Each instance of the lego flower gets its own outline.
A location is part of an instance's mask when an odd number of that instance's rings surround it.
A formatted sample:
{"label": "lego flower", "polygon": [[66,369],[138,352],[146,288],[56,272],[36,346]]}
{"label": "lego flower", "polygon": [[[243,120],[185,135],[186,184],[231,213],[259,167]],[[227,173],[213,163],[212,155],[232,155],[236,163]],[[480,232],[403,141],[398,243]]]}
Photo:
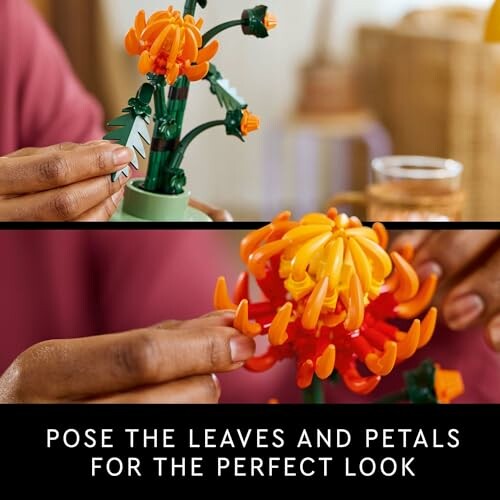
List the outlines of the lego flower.
{"label": "lego flower", "polygon": [[248,134],[257,130],[260,128],[260,121],[259,117],[251,113],[246,109],[244,109],[242,115],[241,125],[240,129],[244,137],[248,135]]}
{"label": "lego flower", "polygon": [[266,6],[261,5],[251,9],[244,10],[242,17],[243,23],[242,27],[243,31],[246,35],[252,35],[258,38],[264,38],[269,36],[269,31],[277,27],[278,24],[277,19],[273,14],[269,12]]}
{"label": "lego flower", "polygon": [[[359,219],[340,214],[334,209],[327,214],[310,214],[298,222],[290,220],[291,214],[283,212],[269,225],[248,235],[241,243],[241,256],[248,270],[240,277],[233,302],[229,296],[225,279],[220,277],[216,287],[214,301],[216,309],[232,309],[236,311],[235,327],[249,336],[267,335],[270,346],[266,354],[252,359],[245,365],[250,371],[260,372],[269,369],[277,362],[286,358],[295,358],[297,365],[297,385],[304,390],[311,385],[314,375],[323,380],[329,378],[336,368],[349,390],[359,394],[367,394],[374,390],[382,378],[390,373],[396,364],[409,358],[430,341],[435,328],[437,311],[431,308],[422,322],[416,318],[406,333],[390,323],[396,318],[412,319],[418,317],[430,305],[438,280],[434,275],[421,283],[410,262],[413,256],[408,248],[401,253],[387,253],[388,235],[383,225],[375,224],[373,228],[363,227]],[[252,274],[265,297],[264,302],[254,303],[249,302],[249,282]],[[362,376],[359,370],[360,363],[372,375]]]}
{"label": "lego flower", "polygon": [[174,84],[178,77],[184,75],[191,81],[197,81],[202,79],[207,75],[209,68],[209,62],[217,53],[219,45],[216,39],[203,48],[203,39],[200,31],[203,24],[203,19],[196,21],[190,14],[183,17],[181,13],[170,6],[167,10],[156,12],[147,21],[145,13],[142,9],[137,15],[134,27],[130,29],[125,40],[126,51],[131,55],[140,55],[139,69],[142,74],[153,73],[159,75],[164,75],[170,85]]}

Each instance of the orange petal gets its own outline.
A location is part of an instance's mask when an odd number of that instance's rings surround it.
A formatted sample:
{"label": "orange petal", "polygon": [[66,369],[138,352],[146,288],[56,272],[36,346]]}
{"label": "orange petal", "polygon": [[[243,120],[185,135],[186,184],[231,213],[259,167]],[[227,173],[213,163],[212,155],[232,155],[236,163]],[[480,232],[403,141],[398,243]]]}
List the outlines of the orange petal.
{"label": "orange petal", "polygon": [[378,222],[373,225],[373,229],[377,235],[379,242],[379,244],[384,250],[387,249],[389,242],[389,236],[387,231],[385,227],[382,223]]}
{"label": "orange petal", "polygon": [[327,213],[327,217],[331,219],[334,221],[338,214],[338,210],[334,207],[330,207]]}
{"label": "orange petal", "polygon": [[210,67],[209,63],[205,62],[198,65],[192,66],[185,66],[184,73],[191,82],[202,80],[206,76],[208,72]]}
{"label": "orange petal", "polygon": [[365,310],[364,301],[364,295],[359,277],[355,274],[353,274],[350,285],[349,298],[349,302],[347,310],[347,316],[343,326],[349,331],[354,331],[359,329],[363,323]]}
{"label": "orange petal", "polygon": [[399,332],[395,335],[398,341],[397,357],[397,361],[400,362],[410,358],[410,357],[414,355],[418,347],[420,341],[421,329],[421,324],[419,320],[415,320],[412,325],[408,333]]}
{"label": "orange petal", "polygon": [[363,225],[361,221],[358,217],[354,216],[352,216],[350,217],[349,228],[358,228],[363,227]]}
{"label": "orange petal", "polygon": [[376,375],[385,376],[389,374],[393,369],[395,365],[397,358],[397,343],[392,341],[387,341],[385,345],[385,352],[380,356],[376,354],[372,353],[368,354],[365,359],[365,363],[369,370]]}
{"label": "orange petal", "polygon": [[363,291],[367,292],[370,290],[372,282],[372,270],[367,256],[359,244],[354,238],[350,238],[348,241],[349,250],[351,254],[355,266],[356,272],[360,279]]}
{"label": "orange petal", "polygon": [[331,234],[331,230],[329,226],[325,225],[310,225],[306,226],[299,226],[293,229],[284,235],[283,239],[288,241],[292,244],[302,243],[320,235],[327,233]]}
{"label": "orange petal", "polygon": [[167,81],[169,85],[173,85],[176,81],[178,77],[180,72],[180,68],[179,64],[174,64],[167,74]]}
{"label": "orange petal", "polygon": [[249,271],[258,279],[263,279],[266,274],[266,264],[270,259],[284,250],[290,245],[287,241],[279,240],[267,244],[257,249],[250,257],[248,263]]}
{"label": "orange petal", "polygon": [[383,287],[385,292],[391,293],[395,292],[399,285],[399,277],[397,272],[398,271],[394,269],[391,275],[385,281]]}
{"label": "orange petal", "polygon": [[463,379],[459,371],[451,370],[443,370],[438,365],[436,368],[434,386],[436,397],[439,403],[444,404],[448,404],[455,399],[463,394],[465,390]]}
{"label": "orange petal", "polygon": [[343,213],[342,214],[338,214],[336,218],[335,219],[335,223],[337,228],[344,229],[348,228],[350,222],[349,217],[349,216]]}
{"label": "orange petal", "polygon": [[367,377],[353,376],[349,374],[342,377],[345,384],[350,391],[356,394],[364,396],[369,394],[375,390],[381,380],[381,376],[371,376]]}
{"label": "orange petal", "polygon": [[412,262],[414,258],[415,254],[415,250],[413,246],[411,244],[407,243],[399,250],[399,252],[404,259],[408,262]]}
{"label": "orange petal", "polygon": [[244,264],[248,264],[248,261],[251,255],[258,247],[262,242],[265,242],[273,230],[272,225],[267,225],[251,233],[245,237],[242,241],[240,245],[240,256]]}
{"label": "orange petal", "polygon": [[319,320],[324,301],[328,291],[329,278],[325,277],[323,280],[317,283],[307,302],[302,318],[302,326],[307,330],[312,330],[316,328]]}
{"label": "orange petal", "polygon": [[433,298],[437,288],[438,283],[438,279],[436,275],[430,275],[422,284],[416,296],[408,302],[403,302],[396,307],[395,311],[398,316],[404,319],[411,319],[420,316],[424,310],[428,308]]}
{"label": "orange petal", "polygon": [[158,36],[151,47],[150,52],[152,56],[157,56],[159,53],[163,48],[163,46],[166,41],[169,34],[172,29],[172,25],[168,25]]}
{"label": "orange petal", "polygon": [[393,268],[391,259],[381,245],[365,237],[360,237],[355,240],[358,243],[371,259],[373,268],[373,273],[376,280],[382,280],[389,276]]}
{"label": "orange petal", "polygon": [[[318,236],[311,239],[303,245],[294,258],[292,262],[292,273],[294,281],[301,281],[305,279],[307,269],[315,254],[322,250],[325,245],[330,241],[333,236],[327,226],[323,226],[327,228],[326,233],[321,234]],[[302,230],[308,226],[302,226]]]}
{"label": "orange petal", "polygon": [[323,214],[319,213],[312,213],[304,216],[300,221],[300,225],[326,225],[333,229],[335,223],[327,216]]}
{"label": "orange petal", "polygon": [[214,306],[216,310],[236,310],[237,306],[231,301],[228,291],[226,281],[224,277],[220,277],[217,282],[214,294]]}
{"label": "orange petal", "polygon": [[298,368],[297,375],[297,384],[300,389],[307,389],[311,385],[314,372],[314,366],[313,361],[309,359]]}
{"label": "orange petal", "polygon": [[195,26],[189,26],[188,28],[193,34],[195,38],[196,42],[198,48],[201,48],[203,44],[203,38],[199,29]]}
{"label": "orange petal", "polygon": [[182,53],[182,59],[186,61],[191,61],[193,62],[198,60],[199,54],[198,47],[196,43],[196,40],[191,30],[187,29],[185,33],[185,42],[184,47]]}
{"label": "orange petal", "polygon": [[175,30],[174,37],[167,62],[167,66],[169,66],[169,67],[175,63],[178,57],[180,52],[181,36],[181,29],[177,26],[176,25]]}
{"label": "orange petal", "polygon": [[248,300],[243,300],[239,305],[237,309],[234,323],[234,327],[238,330],[245,335],[249,337],[255,337],[260,334],[262,330],[261,326],[257,323],[249,321],[249,305]]}
{"label": "orange petal", "polygon": [[421,331],[419,343],[418,348],[422,348],[426,346],[431,340],[435,330],[437,321],[437,308],[431,308],[422,322],[421,327]]}
{"label": "orange petal", "polygon": [[218,52],[220,45],[217,40],[213,40],[213,41],[199,51],[197,59],[193,59],[199,64],[204,62],[208,62],[212,60]]}
{"label": "orange petal", "polygon": [[196,23],[195,25],[198,29],[198,30],[202,31],[200,30],[202,29],[204,24],[204,21],[201,17]]}
{"label": "orange petal", "polygon": [[146,16],[145,11],[141,9],[137,14],[135,20],[135,30],[138,35],[140,35],[145,28],[146,26]]}
{"label": "orange petal", "polygon": [[391,257],[398,272],[399,280],[399,285],[394,294],[395,297],[398,302],[405,302],[415,297],[419,289],[419,280],[415,270],[398,252],[392,252]]}
{"label": "orange petal", "polygon": [[138,67],[141,74],[146,74],[150,72],[151,72],[153,66],[152,65],[152,60],[148,51],[143,51],[139,60]]}
{"label": "orange petal", "polygon": [[323,320],[324,325],[330,328],[333,328],[339,325],[345,321],[347,315],[346,311],[344,311],[338,314],[334,314],[326,315]]}
{"label": "orange petal", "polygon": [[130,29],[126,36],[125,41],[125,46],[126,50],[129,55],[139,55],[141,52],[141,46],[134,29]]}
{"label": "orange petal", "polygon": [[251,372],[260,373],[268,370],[276,364],[277,360],[275,356],[273,355],[272,351],[268,351],[267,353],[259,357],[252,358],[245,363],[245,368]]}
{"label": "orange petal", "polygon": [[292,303],[287,303],[281,307],[273,320],[270,328],[269,329],[269,341],[271,345],[278,346],[283,345],[288,339],[287,329],[292,315],[293,309]]}
{"label": "orange petal", "polygon": [[322,381],[330,377],[334,371],[336,354],[336,349],[334,345],[330,344],[325,350],[321,356],[317,359],[316,364],[316,374]]}
{"label": "orange petal", "polygon": [[[169,30],[167,33],[167,35],[172,27],[173,26],[167,22],[169,21],[162,20],[148,25],[141,35],[141,39],[148,44],[153,45],[158,39],[162,32],[168,28]],[[164,37],[162,44],[165,40]]]}
{"label": "orange petal", "polygon": [[356,237],[354,238],[362,237],[366,238],[378,244],[378,237],[374,230],[368,227],[355,227],[346,229],[345,234],[349,237]]}
{"label": "orange petal", "polygon": [[281,222],[286,222],[290,220],[292,216],[292,213],[289,211],[284,211],[280,213],[273,219],[273,224],[275,224]]}
{"label": "orange petal", "polygon": [[147,23],[146,28],[156,22],[160,20],[172,20],[172,18],[171,11],[158,11],[151,15]]}
{"label": "orange petal", "polygon": [[342,238],[338,238],[334,241],[329,243],[326,248],[327,257],[324,272],[329,279],[329,290],[331,291],[335,290],[341,279],[344,255],[344,241]]}

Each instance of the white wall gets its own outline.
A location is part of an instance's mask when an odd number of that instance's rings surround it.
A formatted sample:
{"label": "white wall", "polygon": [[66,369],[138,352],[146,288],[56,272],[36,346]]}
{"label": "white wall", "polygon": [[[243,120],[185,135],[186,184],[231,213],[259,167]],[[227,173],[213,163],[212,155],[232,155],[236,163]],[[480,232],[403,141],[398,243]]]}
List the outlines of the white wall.
{"label": "white wall", "polygon": [[[238,216],[258,216],[262,200],[262,186],[266,179],[262,171],[263,139],[267,127],[284,119],[293,108],[297,89],[297,76],[300,66],[310,54],[315,34],[314,30],[319,12],[320,0],[270,0],[259,2],[255,0],[209,0],[207,10],[198,9],[198,15],[204,17],[207,27],[232,18],[238,18],[243,8],[265,2],[278,17],[280,24],[269,39],[261,40],[243,36],[237,28],[219,36],[222,46],[215,62],[224,75],[234,84],[250,104],[250,109],[262,117],[263,125],[262,132],[249,137],[245,145],[233,138],[226,137],[222,129],[210,131],[194,143],[186,157],[185,166],[189,176],[189,184],[194,196],[230,209]],[[488,7],[492,0],[337,0],[338,6],[332,36],[331,44],[338,56],[347,57],[352,49],[352,37],[358,24],[365,21],[392,22],[410,9],[457,3],[481,7]],[[112,20],[112,28],[119,44],[131,24],[138,8],[145,8],[148,13],[165,7],[170,2],[163,0],[105,0]],[[202,122],[224,116],[214,97],[209,93],[205,81],[192,86],[186,128],[190,128]],[[131,94],[135,91],[137,82],[135,72],[130,79]],[[175,7],[182,8],[183,0],[170,0]],[[288,176],[288,165],[284,164],[281,175]]]}

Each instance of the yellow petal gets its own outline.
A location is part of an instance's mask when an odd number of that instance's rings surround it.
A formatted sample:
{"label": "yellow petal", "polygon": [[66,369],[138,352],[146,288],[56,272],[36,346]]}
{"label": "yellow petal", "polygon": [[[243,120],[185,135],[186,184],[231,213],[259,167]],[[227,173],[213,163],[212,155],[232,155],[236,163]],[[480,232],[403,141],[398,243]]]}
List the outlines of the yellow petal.
{"label": "yellow petal", "polygon": [[303,280],[306,275],[306,271],[315,253],[319,252],[330,240],[333,235],[329,230],[326,234],[322,234],[312,239],[303,245],[296,255],[292,262],[292,269],[293,279],[299,281]]}

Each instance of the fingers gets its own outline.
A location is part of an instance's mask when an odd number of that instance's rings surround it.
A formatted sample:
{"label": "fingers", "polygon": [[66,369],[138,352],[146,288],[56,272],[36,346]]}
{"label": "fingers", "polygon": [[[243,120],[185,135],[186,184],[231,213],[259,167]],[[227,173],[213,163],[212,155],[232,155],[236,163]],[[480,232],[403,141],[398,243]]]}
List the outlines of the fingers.
{"label": "fingers", "polygon": [[51,341],[34,346],[18,358],[15,368],[21,382],[18,391],[23,398],[56,401],[77,400],[86,399],[102,395],[119,393],[151,385],[159,385],[189,377],[236,370],[255,353],[255,343],[231,327],[199,325],[195,328],[180,328],[169,331],[154,329],[64,341]]}
{"label": "fingers", "polygon": [[122,189],[96,207],[86,212],[77,219],[76,218],[76,222],[105,222],[109,221],[114,214],[118,208],[124,196],[124,189]]}
{"label": "fingers", "polygon": [[449,280],[453,278],[477,260],[498,238],[500,233],[497,231],[486,230],[468,231],[458,230],[456,231],[435,231],[421,246],[417,251],[415,257],[413,264],[421,278],[425,278],[431,274],[437,274],[440,278]]}
{"label": "fingers", "polygon": [[112,182],[111,177],[107,175],[84,181],[65,187],[39,193],[4,200],[0,205],[0,219],[14,221],[70,221],[78,219],[90,210],[104,203],[115,194],[119,192],[128,180],[122,176],[116,182]]}
{"label": "fingers", "polygon": [[201,317],[186,321],[181,321],[169,320],[155,326],[161,329],[170,329],[183,327],[184,328],[196,328],[201,326],[209,327],[223,326],[232,327],[235,317],[234,311],[214,311]]}
{"label": "fingers", "polygon": [[187,378],[166,384],[146,388],[142,388],[124,393],[104,397],[88,402],[102,404],[213,404],[218,403],[221,393],[220,384],[216,376],[205,375]]}
{"label": "fingers", "polygon": [[10,195],[40,192],[64,186],[68,186],[77,182],[113,173],[129,164],[133,157],[131,150],[112,143],[91,143],[93,144],[76,147],[70,145],[43,150],[38,154],[0,158],[0,195]]}
{"label": "fingers", "polygon": [[190,206],[204,213],[210,217],[213,221],[218,222],[233,222],[234,220],[231,214],[227,210],[216,208],[206,204],[194,199],[190,199]]}
{"label": "fingers", "polygon": [[476,325],[483,324],[487,326],[490,343],[493,347],[500,349],[498,334],[498,326],[495,322],[496,316],[500,315],[500,247],[487,261],[482,263],[453,289],[446,297],[443,304],[443,314],[450,328],[454,330],[463,330]]}
{"label": "fingers", "polygon": [[416,230],[412,231],[408,231],[403,233],[396,238],[392,244],[392,250],[397,251],[403,248],[407,245],[411,245],[416,251],[432,236],[432,231],[428,230]]}
{"label": "fingers", "polygon": [[43,154],[59,152],[64,151],[70,151],[79,147],[82,145],[68,142],[42,148],[30,147],[19,150],[6,155],[7,158],[17,158],[35,155],[39,155]]}

